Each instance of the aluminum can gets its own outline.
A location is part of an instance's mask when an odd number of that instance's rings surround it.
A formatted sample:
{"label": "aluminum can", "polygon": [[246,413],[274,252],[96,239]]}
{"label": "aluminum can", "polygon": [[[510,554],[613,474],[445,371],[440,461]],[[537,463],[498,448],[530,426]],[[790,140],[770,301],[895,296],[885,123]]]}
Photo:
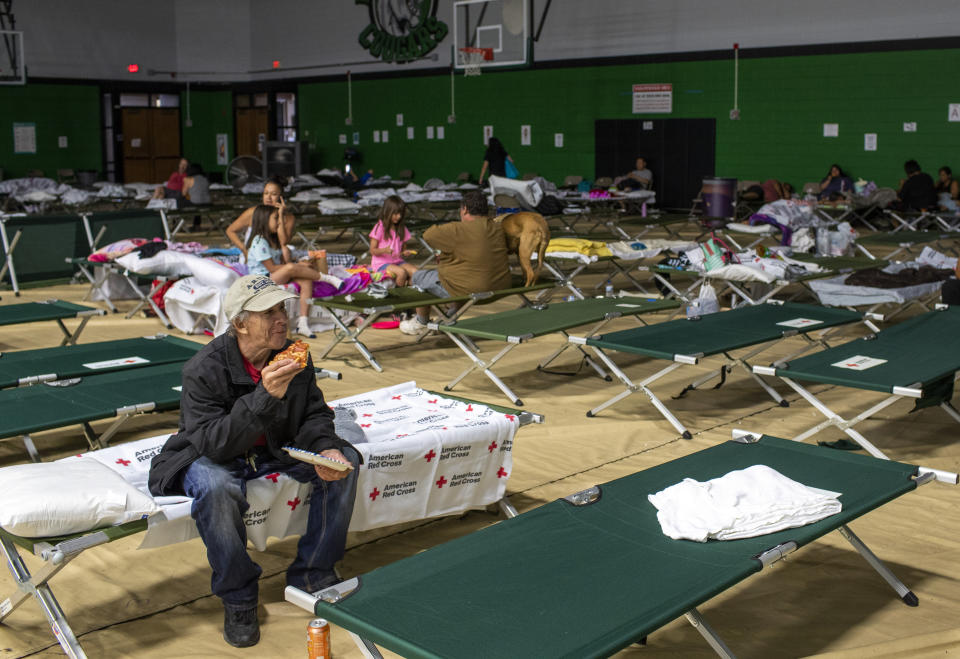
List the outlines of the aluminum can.
{"label": "aluminum can", "polygon": [[308,624],[307,635],[307,646],[309,659],[331,659],[330,627],[328,622],[324,619],[318,618],[313,620]]}

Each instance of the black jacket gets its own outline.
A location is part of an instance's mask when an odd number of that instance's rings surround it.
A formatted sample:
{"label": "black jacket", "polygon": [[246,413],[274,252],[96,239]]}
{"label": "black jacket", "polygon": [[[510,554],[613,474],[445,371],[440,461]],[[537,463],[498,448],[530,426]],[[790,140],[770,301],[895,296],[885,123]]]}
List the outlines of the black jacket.
{"label": "black jacket", "polygon": [[170,437],[161,450],[152,460],[149,476],[149,489],[154,496],[182,494],[182,472],[196,459],[204,455],[216,463],[225,463],[247,454],[261,435],[266,435],[267,449],[274,459],[296,462],[280,449],[291,445],[317,452],[332,448],[340,449],[351,445],[336,435],[334,428],[334,413],[326,404],[316,381],[312,360],[291,382],[283,399],[273,398],[260,383],[255,385],[245,369],[236,338],[230,334],[223,334],[199,351],[183,368],[179,431]]}

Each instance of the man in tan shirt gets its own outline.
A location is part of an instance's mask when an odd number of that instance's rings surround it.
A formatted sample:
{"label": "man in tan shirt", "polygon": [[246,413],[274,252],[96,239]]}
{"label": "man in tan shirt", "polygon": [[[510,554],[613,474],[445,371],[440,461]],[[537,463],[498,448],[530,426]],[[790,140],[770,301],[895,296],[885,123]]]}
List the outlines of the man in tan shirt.
{"label": "man in tan shirt", "polygon": [[[411,277],[411,285],[440,297],[460,296],[465,294],[510,288],[512,279],[509,269],[505,235],[499,223],[493,222],[488,216],[489,211],[486,198],[481,191],[474,190],[464,193],[460,208],[460,221],[431,227],[423,235],[424,239],[431,247],[440,251],[437,270],[419,270]],[[420,307],[415,317],[401,322],[400,331],[417,336],[424,330],[429,319],[429,307]]]}

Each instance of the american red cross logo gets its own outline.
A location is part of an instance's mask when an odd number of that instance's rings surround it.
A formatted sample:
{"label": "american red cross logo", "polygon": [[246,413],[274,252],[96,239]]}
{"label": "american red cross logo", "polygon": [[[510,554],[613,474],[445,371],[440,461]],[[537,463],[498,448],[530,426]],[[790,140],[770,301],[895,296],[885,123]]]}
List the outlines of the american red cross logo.
{"label": "american red cross logo", "polygon": [[371,500],[371,501],[375,501],[376,499],[381,493],[375,486],[373,490],[369,495],[368,495]]}
{"label": "american red cross logo", "polygon": [[505,416],[508,420],[512,422],[515,420],[515,416],[511,414],[505,414]]}
{"label": "american red cross logo", "polygon": [[436,457],[436,453],[432,448],[424,457],[428,463],[432,461],[432,459]]}
{"label": "american red cross logo", "polygon": [[493,452],[497,447],[498,449],[498,445],[496,441],[492,441],[490,445],[488,447],[488,452]]}
{"label": "american red cross logo", "polygon": [[372,424],[368,423],[364,424],[359,424],[364,428],[368,428],[372,426]]}
{"label": "american red cross logo", "polygon": [[438,399],[431,399],[433,400],[428,400],[428,403],[432,404],[436,404],[438,401]]}
{"label": "american red cross logo", "polygon": [[503,467],[502,467],[498,470],[497,475],[498,478],[504,477],[508,475],[508,472],[503,469]]}
{"label": "american red cross logo", "polygon": [[121,465],[124,466],[129,466],[131,462],[126,459],[120,458],[116,460],[116,463]]}
{"label": "american red cross logo", "polygon": [[274,483],[276,484],[278,481],[279,473],[277,472],[273,472],[275,473],[267,474],[263,478],[270,480]]}
{"label": "american red cross logo", "polygon": [[441,475],[440,479],[436,481],[437,488],[441,488],[448,482],[445,478],[445,477]]}
{"label": "american red cross logo", "polygon": [[288,500],[287,503],[290,507],[293,512],[296,508],[301,502],[302,501],[298,498],[300,497],[296,497],[292,500]]}
{"label": "american red cross logo", "polygon": [[847,363],[846,366],[849,367],[854,367],[858,366],[858,363],[854,362],[856,363]]}
{"label": "american red cross logo", "polygon": [[392,400],[401,400],[401,395],[395,395],[397,396],[392,396]]}

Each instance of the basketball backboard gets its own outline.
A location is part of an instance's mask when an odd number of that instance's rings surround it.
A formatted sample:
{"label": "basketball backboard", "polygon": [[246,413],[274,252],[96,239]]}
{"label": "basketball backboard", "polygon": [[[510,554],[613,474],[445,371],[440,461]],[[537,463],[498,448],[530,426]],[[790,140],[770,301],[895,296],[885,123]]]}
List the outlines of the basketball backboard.
{"label": "basketball backboard", "polygon": [[454,3],[453,29],[454,43],[454,67],[460,69],[477,64],[468,62],[462,49],[467,48],[491,49],[492,59],[483,58],[479,65],[483,68],[526,65],[528,60],[529,14],[528,0],[459,0]]}
{"label": "basketball backboard", "polygon": [[23,31],[0,30],[0,84],[7,85],[21,85],[26,83],[24,52],[23,47]]}

